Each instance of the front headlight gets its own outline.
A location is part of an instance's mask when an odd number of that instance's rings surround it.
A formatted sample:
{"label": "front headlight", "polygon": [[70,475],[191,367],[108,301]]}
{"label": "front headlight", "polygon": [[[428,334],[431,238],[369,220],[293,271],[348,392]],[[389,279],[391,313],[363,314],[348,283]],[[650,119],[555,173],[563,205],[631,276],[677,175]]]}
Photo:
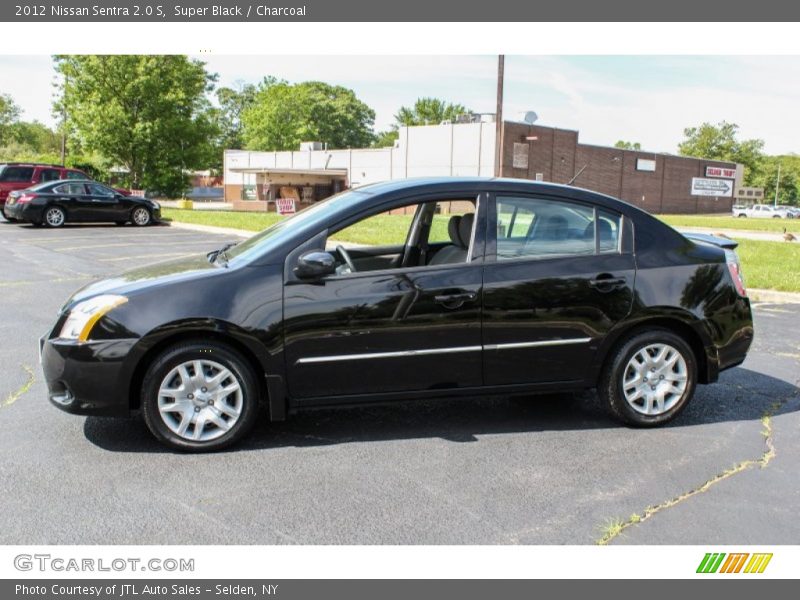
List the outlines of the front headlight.
{"label": "front headlight", "polygon": [[93,327],[98,320],[114,308],[128,302],[127,298],[123,296],[106,294],[97,296],[81,302],[72,308],[58,336],[65,339],[74,339],[80,341],[87,341]]}

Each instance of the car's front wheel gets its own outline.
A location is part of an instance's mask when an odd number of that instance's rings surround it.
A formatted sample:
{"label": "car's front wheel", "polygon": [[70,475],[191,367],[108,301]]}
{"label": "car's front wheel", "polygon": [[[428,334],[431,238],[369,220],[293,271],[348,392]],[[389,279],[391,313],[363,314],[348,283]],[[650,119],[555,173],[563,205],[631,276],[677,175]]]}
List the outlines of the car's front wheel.
{"label": "car's front wheel", "polygon": [[684,409],[694,394],[697,378],[697,363],[692,349],[682,338],[669,330],[659,328],[640,332],[631,336],[618,347],[608,362],[598,387],[599,394],[615,417],[626,424],[637,426],[656,426],[673,419]]}
{"label": "car's front wheel", "polygon": [[131,216],[131,221],[134,225],[139,226],[146,226],[150,224],[151,220],[151,215],[148,209],[143,207],[137,207],[132,211]]}
{"label": "car's front wheel", "polygon": [[233,349],[222,343],[180,343],[159,355],[149,367],[142,384],[141,407],[145,422],[155,437],[173,448],[194,451],[209,451],[218,450],[238,442],[250,431],[257,417],[259,398],[257,381],[246,359]]}
{"label": "car's front wheel", "polygon": [[60,206],[50,206],[45,211],[43,221],[47,226],[55,228],[63,226],[66,221],[66,212]]}

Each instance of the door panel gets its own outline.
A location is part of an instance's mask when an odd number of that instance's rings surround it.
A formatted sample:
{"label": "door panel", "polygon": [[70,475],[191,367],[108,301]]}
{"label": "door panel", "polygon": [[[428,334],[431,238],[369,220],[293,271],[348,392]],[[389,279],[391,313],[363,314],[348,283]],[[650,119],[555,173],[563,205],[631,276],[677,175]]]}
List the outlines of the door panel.
{"label": "door panel", "polygon": [[[632,305],[635,268],[632,255],[609,254],[596,256],[501,263],[486,266],[484,294],[484,367],[486,384],[538,383],[581,380],[594,357],[596,349],[613,325],[628,314]],[[602,284],[603,275],[625,281]]]}
{"label": "door panel", "polygon": [[88,197],[86,203],[87,210],[85,220],[98,221],[108,221],[123,220],[128,217],[123,211],[122,203],[116,193],[108,188],[97,184],[87,184]]}
{"label": "door panel", "polygon": [[623,234],[623,221],[620,215],[566,198],[498,194],[490,203],[491,256],[486,265],[484,280],[484,380],[486,385],[533,384],[583,380],[598,348],[608,333],[632,308],[636,261],[629,249],[630,232]]}
{"label": "door panel", "polygon": [[285,287],[285,351],[290,392],[298,400],[324,395],[330,396],[430,390],[477,386],[482,383],[481,362],[481,292],[482,266],[478,264],[397,270],[330,278],[318,284],[296,284]]}

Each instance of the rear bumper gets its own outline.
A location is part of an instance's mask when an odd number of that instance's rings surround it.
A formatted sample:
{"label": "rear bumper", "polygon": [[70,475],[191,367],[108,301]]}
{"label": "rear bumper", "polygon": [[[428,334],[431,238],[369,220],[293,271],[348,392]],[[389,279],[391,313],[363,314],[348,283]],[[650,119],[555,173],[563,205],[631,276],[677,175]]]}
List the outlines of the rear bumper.
{"label": "rear bumper", "polygon": [[8,217],[20,220],[34,222],[40,222],[42,218],[42,206],[27,203],[21,204],[5,204],[2,209],[4,214]]}
{"label": "rear bumper", "polygon": [[79,342],[57,338],[42,338],[40,342],[41,362],[50,402],[60,409],[73,414],[100,416],[127,416],[131,413],[127,390],[119,382],[126,380],[123,376],[123,366],[130,350],[138,340],[132,339]]}

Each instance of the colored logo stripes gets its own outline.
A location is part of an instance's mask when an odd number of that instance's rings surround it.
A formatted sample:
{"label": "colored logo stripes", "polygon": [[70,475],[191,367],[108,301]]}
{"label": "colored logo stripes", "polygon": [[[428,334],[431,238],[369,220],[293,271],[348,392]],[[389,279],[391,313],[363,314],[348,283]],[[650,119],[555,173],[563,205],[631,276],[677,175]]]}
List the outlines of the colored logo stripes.
{"label": "colored logo stripes", "polygon": [[697,569],[696,573],[724,573],[728,574],[737,573],[763,573],[770,561],[773,555],[772,553],[706,553]]}

